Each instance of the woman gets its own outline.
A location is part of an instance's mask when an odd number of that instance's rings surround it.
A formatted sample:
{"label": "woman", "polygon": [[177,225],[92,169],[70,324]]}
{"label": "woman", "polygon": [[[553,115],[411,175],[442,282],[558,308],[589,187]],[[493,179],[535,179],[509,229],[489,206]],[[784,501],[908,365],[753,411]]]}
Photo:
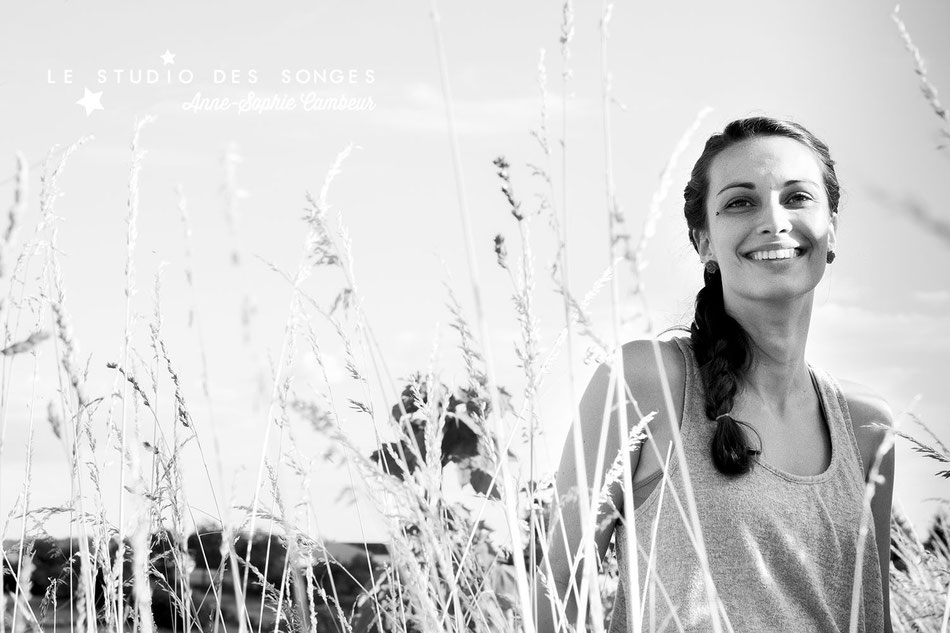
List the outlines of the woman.
{"label": "woman", "polygon": [[[659,364],[651,341],[634,341],[623,346],[624,383],[629,392],[625,414],[631,427],[648,411],[658,412],[647,427],[647,437],[630,455],[638,573],[636,589],[627,583],[628,541],[622,482],[610,486],[598,511],[593,539],[600,559],[615,534],[621,575],[609,631],[626,631],[633,595],[644,605],[643,630],[713,631],[710,596],[720,604],[719,613],[737,631],[849,631],[855,564],[859,556],[863,565],[857,612],[859,631],[891,631],[888,588],[890,515],[894,466],[893,448],[879,462],[880,482],[871,503],[872,516],[863,551],[858,551],[865,482],[886,432],[868,425],[893,425],[888,404],[861,385],[837,379],[804,361],[815,288],[835,256],[839,190],[834,164],[824,143],[798,124],[760,117],[735,121],[708,140],[685,190],[685,213],[691,241],[705,267],[705,285],[697,294],[695,317],[687,336],[659,342]],[[572,435],[568,436],[558,474],[558,487],[565,502],[560,523],[555,525],[549,554],[555,587],[561,597],[582,581],[581,565],[570,580],[583,529],[576,495],[567,494],[578,482]],[[619,419],[610,369],[606,364],[596,371],[579,406],[586,479],[593,485],[601,434],[605,432],[607,465],[620,448]],[[683,517],[689,515],[680,459],[673,444],[674,422],[678,425],[710,575],[706,576]],[[556,630],[549,608],[540,608],[540,632]],[[578,607],[571,590],[566,613],[572,624]],[[669,455],[668,478],[664,486],[662,465]]]}

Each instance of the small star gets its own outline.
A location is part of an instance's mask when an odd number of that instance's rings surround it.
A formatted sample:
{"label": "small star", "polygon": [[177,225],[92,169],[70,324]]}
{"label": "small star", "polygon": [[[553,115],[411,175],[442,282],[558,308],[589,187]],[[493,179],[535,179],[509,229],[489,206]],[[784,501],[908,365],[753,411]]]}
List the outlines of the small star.
{"label": "small star", "polygon": [[102,91],[93,93],[84,87],[84,95],[82,99],[76,101],[76,103],[84,107],[86,112],[87,118],[94,110],[105,110],[101,104]]}
{"label": "small star", "polygon": [[167,48],[165,53],[159,57],[163,60],[164,65],[174,64],[175,54],[171,53]]}

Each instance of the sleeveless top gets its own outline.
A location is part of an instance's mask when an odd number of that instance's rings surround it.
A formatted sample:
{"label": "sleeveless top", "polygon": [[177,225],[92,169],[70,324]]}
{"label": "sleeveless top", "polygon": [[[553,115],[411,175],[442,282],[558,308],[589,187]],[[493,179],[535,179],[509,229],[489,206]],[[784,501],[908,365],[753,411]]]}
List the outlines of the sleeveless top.
{"label": "sleeveless top", "polygon": [[[749,632],[778,631],[849,631],[856,555],[863,556],[862,587],[859,592],[859,632],[872,633],[884,631],[882,579],[873,523],[870,519],[863,553],[857,551],[865,483],[864,470],[846,400],[838,382],[828,373],[807,363],[830,434],[832,458],[826,472],[810,477],[784,472],[756,459],[751,472],[732,478],[717,472],[709,451],[716,422],[706,418],[704,388],[689,337],[678,337],[673,339],[686,358],[685,394],[681,433],[711,573],[721,605],[722,631]],[[675,449],[670,459],[668,483],[660,481],[634,514],[638,545],[639,591],[645,631],[713,631],[703,574],[674,496],[680,499],[685,515],[689,516]],[[626,528],[619,519],[615,525],[615,539],[620,576],[608,633],[626,633],[628,616],[626,608],[627,550]],[[654,529],[656,537],[649,583],[645,580]]]}

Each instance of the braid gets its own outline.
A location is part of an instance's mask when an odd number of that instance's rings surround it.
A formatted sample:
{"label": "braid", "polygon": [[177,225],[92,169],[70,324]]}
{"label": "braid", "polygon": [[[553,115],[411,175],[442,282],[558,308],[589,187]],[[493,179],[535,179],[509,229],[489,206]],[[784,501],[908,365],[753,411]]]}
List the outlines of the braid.
{"label": "braid", "polygon": [[752,456],[757,452],[751,449],[739,424],[748,425],[735,419],[730,414],[739,389],[740,379],[748,369],[751,359],[749,339],[741,325],[726,312],[723,300],[721,276],[718,271],[714,273],[704,273],[705,285],[697,294],[695,316],[691,329],[691,338],[705,392],[705,410],[707,418],[718,421],[711,445],[711,453],[714,464],[719,471],[727,475],[741,475],[752,469]]}
{"label": "braid", "polygon": [[[706,395],[706,416],[718,423],[711,445],[712,459],[717,469],[728,476],[747,473],[752,467],[752,456],[758,452],[751,450],[740,424],[755,432],[751,426],[732,417],[731,412],[743,377],[749,369],[752,359],[752,342],[740,324],[726,313],[723,297],[721,272],[705,273],[705,285],[697,294],[694,321],[689,330]],[[818,161],[831,212],[837,214],[840,190],[832,158],[826,145],[805,128],[797,123],[765,117],[753,117],[730,122],[723,131],[710,137],[694,166],[688,183],[684,190],[684,211],[691,243],[698,250],[696,234],[708,230],[707,205],[710,166],[717,155],[727,148],[744,140],[761,136],[780,136],[796,140],[812,150]]]}

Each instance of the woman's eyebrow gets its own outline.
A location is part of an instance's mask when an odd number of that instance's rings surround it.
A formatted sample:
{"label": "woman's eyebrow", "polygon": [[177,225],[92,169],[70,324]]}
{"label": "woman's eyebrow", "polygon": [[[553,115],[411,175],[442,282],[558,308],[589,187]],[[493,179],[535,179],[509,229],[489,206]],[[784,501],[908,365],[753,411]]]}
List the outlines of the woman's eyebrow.
{"label": "woman's eyebrow", "polygon": [[809,184],[818,188],[818,184],[811,180],[807,179],[794,179],[786,182],[784,185],[786,187],[797,184]]}
{"label": "woman's eyebrow", "polygon": [[755,185],[750,182],[735,182],[728,185],[721,189],[717,195],[721,195],[725,191],[731,188],[743,188],[753,190],[755,189]]}

